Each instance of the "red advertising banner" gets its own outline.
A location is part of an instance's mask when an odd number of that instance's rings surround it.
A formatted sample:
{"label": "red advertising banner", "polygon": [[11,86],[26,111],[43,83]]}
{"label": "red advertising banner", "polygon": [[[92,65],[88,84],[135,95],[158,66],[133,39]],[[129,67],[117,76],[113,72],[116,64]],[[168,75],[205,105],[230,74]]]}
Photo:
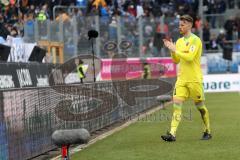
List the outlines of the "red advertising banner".
{"label": "red advertising banner", "polygon": [[171,58],[170,57],[168,58],[147,58],[143,60],[144,59],[136,58],[131,58],[111,59],[102,59],[101,62],[101,80],[117,80],[136,79],[140,79],[142,78],[143,70],[143,63],[148,63],[150,67],[151,73],[151,78],[168,77],[172,77],[176,76],[177,71],[176,66],[173,62]]}

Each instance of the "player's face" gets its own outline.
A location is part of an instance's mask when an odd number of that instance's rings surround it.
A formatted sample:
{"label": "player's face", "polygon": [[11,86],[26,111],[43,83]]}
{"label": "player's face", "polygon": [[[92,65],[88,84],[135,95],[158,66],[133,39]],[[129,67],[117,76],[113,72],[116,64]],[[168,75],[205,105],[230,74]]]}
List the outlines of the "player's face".
{"label": "player's face", "polygon": [[184,34],[183,35],[187,33],[188,33],[189,30],[191,30],[192,24],[189,22],[184,20],[180,20],[179,25],[179,30],[180,34]]}
{"label": "player's face", "polygon": [[76,58],[75,60],[75,64],[78,65],[79,65],[79,59]]}

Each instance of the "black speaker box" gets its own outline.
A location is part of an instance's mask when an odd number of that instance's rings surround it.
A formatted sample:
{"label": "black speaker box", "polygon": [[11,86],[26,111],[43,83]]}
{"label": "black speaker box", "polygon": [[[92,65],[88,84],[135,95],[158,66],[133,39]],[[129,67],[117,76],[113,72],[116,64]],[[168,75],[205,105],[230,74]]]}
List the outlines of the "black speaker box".
{"label": "black speaker box", "polygon": [[5,46],[7,45],[0,44],[0,61],[7,61],[11,50],[11,47],[9,46]]}
{"label": "black speaker box", "polygon": [[36,45],[33,49],[29,58],[29,61],[35,61],[41,63],[43,59],[46,54],[46,50],[41,48],[37,46]]}

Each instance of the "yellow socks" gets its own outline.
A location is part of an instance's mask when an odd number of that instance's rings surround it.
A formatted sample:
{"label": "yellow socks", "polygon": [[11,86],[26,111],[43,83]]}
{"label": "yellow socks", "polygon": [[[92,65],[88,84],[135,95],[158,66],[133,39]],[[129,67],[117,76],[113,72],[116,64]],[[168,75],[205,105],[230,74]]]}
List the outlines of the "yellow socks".
{"label": "yellow socks", "polygon": [[[171,135],[176,136],[176,134],[177,128],[181,120],[182,114],[182,105],[176,104],[174,104],[173,107],[173,114],[171,124],[170,134],[173,134]],[[198,110],[200,111],[201,115],[204,125],[204,132],[206,132],[210,134],[211,130],[210,132],[210,125],[209,114],[208,110],[205,105],[200,105],[202,106],[197,106]]]}
{"label": "yellow socks", "polygon": [[173,107],[173,114],[171,123],[171,127],[170,134],[173,134],[171,135],[176,136],[176,131],[179,124],[181,120],[182,109],[182,105],[174,104]]}
{"label": "yellow socks", "polygon": [[209,114],[208,110],[205,105],[201,105],[203,106],[197,107],[201,114],[202,119],[204,123],[204,132],[206,132],[210,134],[210,125]]}

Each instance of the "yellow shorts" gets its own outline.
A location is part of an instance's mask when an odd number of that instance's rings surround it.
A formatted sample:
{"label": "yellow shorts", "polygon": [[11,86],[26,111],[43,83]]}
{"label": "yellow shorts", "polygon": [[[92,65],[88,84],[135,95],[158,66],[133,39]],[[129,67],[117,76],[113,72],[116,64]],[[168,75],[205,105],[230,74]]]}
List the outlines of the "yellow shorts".
{"label": "yellow shorts", "polygon": [[177,81],[175,85],[175,88],[173,93],[173,97],[177,99],[184,100],[190,98],[196,102],[203,101],[205,100],[203,85],[202,83],[198,82],[183,82]]}

